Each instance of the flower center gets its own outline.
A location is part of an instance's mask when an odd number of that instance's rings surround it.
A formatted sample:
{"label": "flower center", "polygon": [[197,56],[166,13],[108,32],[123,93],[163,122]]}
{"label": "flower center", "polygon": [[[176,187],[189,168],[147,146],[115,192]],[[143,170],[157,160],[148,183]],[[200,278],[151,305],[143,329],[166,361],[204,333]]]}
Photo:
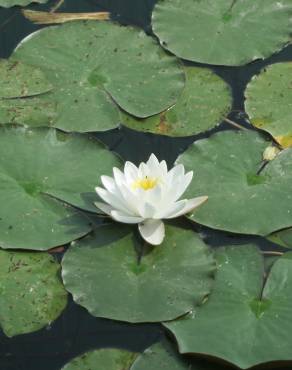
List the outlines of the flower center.
{"label": "flower center", "polygon": [[132,187],[135,189],[139,188],[147,191],[148,190],[152,189],[157,185],[158,181],[158,179],[156,178],[152,178],[147,176],[141,179],[137,179],[137,180],[133,182]]}

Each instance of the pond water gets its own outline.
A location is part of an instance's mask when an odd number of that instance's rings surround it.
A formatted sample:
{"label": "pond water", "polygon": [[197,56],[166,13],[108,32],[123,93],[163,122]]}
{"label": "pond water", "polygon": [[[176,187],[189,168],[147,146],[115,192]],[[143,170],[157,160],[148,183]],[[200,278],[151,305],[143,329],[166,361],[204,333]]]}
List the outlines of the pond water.
{"label": "pond water", "polygon": [[[125,348],[136,351],[142,351],[160,338],[164,334],[161,325],[129,325],[114,321],[94,318],[83,308],[77,305],[70,299],[67,309],[51,326],[30,335],[22,335],[9,339],[0,332],[0,370],[58,370],[73,357],[91,349],[106,347],[112,347]],[[112,149],[121,154],[123,158],[137,163],[148,158],[149,154],[153,152],[161,159],[166,159],[170,166],[177,157],[196,137],[175,139],[134,132],[128,129],[122,129],[95,135]],[[144,28],[146,32],[151,32],[149,24],[152,8],[156,0],[65,0],[61,10],[71,12],[109,11],[113,14],[113,18],[125,24],[131,24]],[[280,53],[264,61],[256,61],[244,67],[214,67],[213,69],[231,85],[234,99],[233,112],[229,117],[244,125],[248,124],[244,121],[243,106],[243,93],[246,83],[265,65],[279,61],[292,60],[292,46],[286,48]],[[21,39],[41,27],[32,24],[23,17],[19,9],[15,7],[10,9],[0,9],[0,58],[7,58]],[[252,240],[258,243],[262,249],[270,250],[274,248],[273,244],[258,238],[236,237],[230,234],[221,232],[212,232],[206,228],[193,227],[198,230],[207,238],[208,243],[215,247],[224,244],[235,244]],[[28,8],[42,10],[50,9],[56,1],[49,1],[46,5],[41,6],[33,5]],[[216,130],[223,130],[232,128],[226,123],[222,123]],[[217,363],[213,363],[212,369],[216,370]],[[202,362],[202,370],[207,365]],[[283,370],[291,367],[279,367]],[[226,370],[232,368],[226,365]]]}

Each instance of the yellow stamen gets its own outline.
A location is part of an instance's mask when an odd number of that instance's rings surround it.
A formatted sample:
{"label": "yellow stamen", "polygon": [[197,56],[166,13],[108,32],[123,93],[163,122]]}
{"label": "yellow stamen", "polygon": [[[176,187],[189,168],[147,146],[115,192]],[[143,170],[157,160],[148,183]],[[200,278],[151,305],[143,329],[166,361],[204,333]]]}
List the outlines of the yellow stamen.
{"label": "yellow stamen", "polygon": [[156,178],[150,178],[146,176],[147,177],[145,177],[141,179],[137,179],[137,180],[133,182],[132,187],[135,189],[139,188],[147,191],[148,190],[152,189],[157,185],[158,181],[158,179]]}

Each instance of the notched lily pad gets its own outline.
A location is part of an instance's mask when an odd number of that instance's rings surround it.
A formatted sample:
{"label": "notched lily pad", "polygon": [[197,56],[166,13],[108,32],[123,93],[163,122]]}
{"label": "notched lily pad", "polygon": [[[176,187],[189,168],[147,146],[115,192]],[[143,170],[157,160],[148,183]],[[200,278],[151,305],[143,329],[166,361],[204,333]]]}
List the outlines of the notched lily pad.
{"label": "notched lily pad", "polygon": [[258,173],[262,165],[264,151],[269,144],[261,135],[253,131],[238,132],[232,131],[225,131],[214,135],[209,138],[195,142],[188,150],[179,157],[177,162],[184,164],[187,170],[193,170],[195,174],[193,181],[185,194],[186,198],[203,195],[208,195],[208,201],[188,216],[192,220],[204,225],[217,229],[246,234],[267,235],[275,231],[292,226],[292,196],[291,189],[292,175],[291,171],[292,159],[292,149],[287,149],[281,152]]}
{"label": "notched lily pad", "polygon": [[253,125],[270,133],[279,144],[284,148],[292,146],[292,128],[291,124],[292,106],[292,62],[284,62],[271,65],[263,69],[259,75],[254,77],[248,85],[245,93],[246,99],[245,106],[251,122]]}
{"label": "notched lily pad", "polygon": [[268,57],[290,42],[291,37],[292,13],[292,5],[290,0],[256,0],[159,0],[155,7],[152,18],[153,32],[159,37],[161,45],[183,59],[209,64],[234,66],[243,65],[256,59]]}
{"label": "notched lily pad", "polygon": [[130,370],[131,365],[138,354],[124,350],[114,349],[100,349],[88,352],[87,352],[80,356],[75,358],[64,366],[61,370],[90,370],[88,369],[97,370]]}
{"label": "notched lily pad", "polygon": [[232,104],[231,92],[229,86],[218,76],[211,71],[205,68],[193,67],[185,67],[186,81],[185,89],[175,105],[164,112],[146,119],[138,119],[122,112],[121,120],[123,124],[135,130],[176,137],[194,135],[212,128],[217,124],[219,124],[228,113]]}
{"label": "notched lily pad", "polygon": [[[196,305],[201,303],[204,298],[210,291],[212,284],[212,276],[215,267],[213,258],[209,250],[193,230],[185,230],[172,226],[167,226],[165,241],[158,247],[145,247],[143,258],[139,259],[139,249],[143,248],[130,227],[118,225],[108,225],[98,228],[96,235],[88,237],[73,245],[66,253],[62,262],[62,277],[67,290],[72,293],[74,301],[83,306],[94,316],[130,322],[156,322],[173,319],[193,309]],[[96,282],[89,285],[87,281]]]}
{"label": "notched lily pad", "polygon": [[91,229],[89,220],[64,202],[69,203],[81,208],[97,210],[93,203],[93,199],[97,199],[93,189],[99,181],[100,174],[111,173],[113,166],[119,166],[120,160],[113,154],[105,149],[98,141],[77,135],[70,135],[58,132],[53,129],[25,129],[21,127],[9,127],[1,126],[0,131],[0,199],[1,203],[0,214],[0,247],[5,248],[19,248],[44,250],[68,243],[88,233]]}
{"label": "notched lily pad", "polygon": [[[54,88],[52,92],[41,97],[45,102],[56,105],[56,117],[48,125],[56,127],[66,131],[76,131],[83,132],[108,130],[117,127],[120,122],[119,112],[116,103],[129,113],[139,117],[145,117],[159,113],[175,103],[184,88],[184,74],[177,59],[168,55],[159,46],[154,39],[146,35],[143,31],[130,27],[124,27],[111,22],[97,21],[82,22],[76,21],[59,26],[49,27],[37,32],[21,43],[12,56],[12,60],[20,60],[42,69]],[[35,121],[32,111],[31,120]],[[43,45],[50,45],[44,49]]]}
{"label": "notched lily pad", "polygon": [[208,355],[223,359],[243,369],[249,368],[259,364],[275,361],[292,361],[292,350],[290,342],[292,317],[292,253],[287,253],[274,263],[265,283],[264,274],[264,261],[257,248],[251,245],[243,246],[234,246],[218,249],[216,256],[218,268],[214,289],[206,302],[189,315],[165,325],[175,335],[181,353],[192,353]]}
{"label": "notched lily pad", "polygon": [[43,253],[21,252],[4,251],[0,249],[0,326],[6,335],[10,337],[21,334],[29,333],[40,329],[49,324],[57,318],[65,308],[67,303],[67,294],[61,282],[59,275],[60,266],[50,255]]}

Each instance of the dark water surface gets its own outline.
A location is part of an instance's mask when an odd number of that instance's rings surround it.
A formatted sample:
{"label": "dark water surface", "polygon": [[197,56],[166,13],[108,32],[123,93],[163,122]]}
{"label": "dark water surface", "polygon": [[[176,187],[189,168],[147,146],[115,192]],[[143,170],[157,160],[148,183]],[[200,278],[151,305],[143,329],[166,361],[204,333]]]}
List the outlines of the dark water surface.
{"label": "dark water surface", "polygon": [[[29,335],[22,335],[8,340],[0,330],[0,370],[58,370],[72,358],[88,350],[103,347],[113,347],[124,348],[135,351],[141,351],[158,340],[164,334],[161,325],[133,325],[102,319],[95,318],[88,314],[86,310],[76,304],[70,299],[67,309],[50,327]],[[128,160],[138,163],[147,158],[153,152],[161,159],[166,159],[170,166],[180,153],[196,138],[209,135],[210,133],[196,137],[173,139],[150,134],[136,133],[128,129],[122,129],[95,135]],[[133,24],[143,28],[151,34],[150,21],[151,12],[156,0],[65,0],[64,4],[59,10],[71,12],[109,11],[113,14],[113,18],[125,24]],[[233,111],[229,117],[247,126],[243,112],[243,92],[246,84],[253,75],[257,73],[265,65],[279,61],[292,60],[292,46],[288,46],[280,53],[264,61],[256,61],[244,67],[214,67],[213,69],[232,86],[234,99]],[[40,27],[32,24],[22,16],[19,8],[15,7],[10,9],[0,8],[0,58],[7,58],[21,39]],[[263,249],[268,250],[275,249],[274,245],[265,241],[261,238],[256,238],[243,237],[221,232],[215,232],[207,229],[194,226],[205,237],[207,242],[214,247],[224,244],[238,244],[249,241],[255,241]],[[56,0],[41,6],[30,6],[31,9],[45,10],[51,8],[56,2]],[[220,367],[214,362],[208,367],[203,361],[201,369],[216,370]],[[229,124],[223,123],[216,130],[230,129]],[[284,370],[292,370],[292,365],[287,367],[276,367]],[[223,369],[229,370],[233,368],[227,366]]]}

